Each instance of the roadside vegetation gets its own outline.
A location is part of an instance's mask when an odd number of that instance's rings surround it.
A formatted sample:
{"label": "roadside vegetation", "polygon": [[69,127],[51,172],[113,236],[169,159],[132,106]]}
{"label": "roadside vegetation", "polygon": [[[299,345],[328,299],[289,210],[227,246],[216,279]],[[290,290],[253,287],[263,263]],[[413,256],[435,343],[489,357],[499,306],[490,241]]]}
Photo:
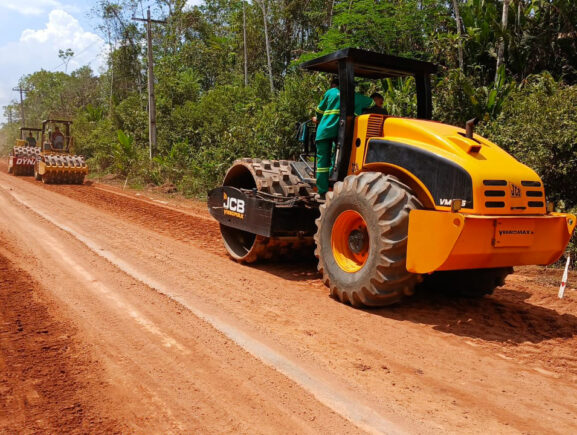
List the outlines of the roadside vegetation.
{"label": "roadside vegetation", "polygon": [[[187,8],[185,0],[157,0],[152,15],[166,19],[166,25],[153,25],[158,124],[158,145],[150,160],[148,149],[146,50],[144,29],[130,19],[140,13],[140,0],[98,0],[93,12],[99,18],[101,35],[110,43],[105,70],[97,73],[85,67],[69,73],[41,71],[22,77],[20,85],[30,90],[24,102],[26,116],[35,126],[50,116],[73,119],[76,151],[87,156],[92,173],[112,173],[136,185],[172,183],[184,194],[201,196],[220,181],[229,164],[238,157],[294,158],[300,150],[295,138],[295,123],[308,119],[327,85],[326,77],[299,71],[298,63],[324,53],[349,46],[431,61],[441,65],[440,74],[433,78],[434,119],[459,125],[474,117],[480,118],[479,131],[533,168],[544,178],[550,198],[557,201],[560,210],[577,210],[577,190],[574,178],[577,170],[577,4],[572,0],[403,0],[378,2],[366,0],[256,0],[247,3],[237,0],[207,0],[199,7]],[[379,83],[359,83],[364,92],[380,91],[385,97],[385,106],[394,115],[410,116],[416,113],[416,97],[408,80],[384,80]],[[12,120],[0,129],[4,153],[10,148],[20,123],[18,104],[3,108]]]}

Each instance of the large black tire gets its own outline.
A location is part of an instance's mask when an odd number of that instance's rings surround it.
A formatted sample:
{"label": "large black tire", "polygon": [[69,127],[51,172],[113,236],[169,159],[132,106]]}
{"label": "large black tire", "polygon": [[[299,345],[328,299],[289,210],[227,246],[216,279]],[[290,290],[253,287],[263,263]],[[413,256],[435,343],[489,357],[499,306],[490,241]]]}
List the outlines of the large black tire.
{"label": "large black tire", "polygon": [[[406,270],[406,257],[409,213],[413,210],[422,208],[422,204],[412,192],[410,188],[393,177],[376,172],[347,176],[344,181],[336,183],[332,192],[328,192],[326,203],[320,207],[320,216],[316,221],[318,230],[315,236],[316,247],[315,254],[318,259],[318,269],[322,274],[324,283],[329,287],[331,296],[344,303],[348,303],[356,307],[369,306],[373,307],[389,305],[398,302],[404,297],[413,294],[415,286],[423,279],[417,274],[412,274]],[[341,231],[343,219],[356,214],[360,215],[365,223],[357,230]],[[343,266],[343,261],[347,262],[347,255],[361,255],[364,259],[360,269],[352,271]]]}
{"label": "large black tire", "polygon": [[514,272],[512,267],[504,267],[502,268],[474,269],[447,271],[441,271],[425,276],[422,284],[420,285],[420,289],[442,293],[453,296],[457,296],[471,298],[478,298],[492,294],[495,288],[504,285],[506,276]]}

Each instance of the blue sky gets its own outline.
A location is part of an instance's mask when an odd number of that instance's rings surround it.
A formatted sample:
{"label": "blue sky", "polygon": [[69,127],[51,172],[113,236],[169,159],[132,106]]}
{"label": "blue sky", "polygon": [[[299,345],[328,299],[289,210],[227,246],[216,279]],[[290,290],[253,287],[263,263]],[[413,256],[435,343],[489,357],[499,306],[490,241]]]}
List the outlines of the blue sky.
{"label": "blue sky", "polygon": [[[3,107],[18,98],[18,94],[11,89],[18,85],[20,77],[42,69],[53,71],[64,71],[65,67],[58,57],[59,49],[72,49],[76,55],[69,61],[68,72],[88,64],[97,74],[105,62],[104,51],[106,47],[105,41],[97,29],[100,20],[89,15],[97,0],[0,0],[0,123],[6,121],[3,117]],[[143,6],[155,3],[151,0],[142,0]],[[199,4],[201,0],[189,0],[189,4]]]}

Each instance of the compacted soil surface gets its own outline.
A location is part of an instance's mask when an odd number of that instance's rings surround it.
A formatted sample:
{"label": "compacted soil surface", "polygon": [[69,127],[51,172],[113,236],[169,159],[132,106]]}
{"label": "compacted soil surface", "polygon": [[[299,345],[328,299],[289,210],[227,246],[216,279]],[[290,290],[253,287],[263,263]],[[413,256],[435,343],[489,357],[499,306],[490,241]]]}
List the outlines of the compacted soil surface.
{"label": "compacted soil surface", "polygon": [[230,261],[222,245],[218,225],[211,219],[203,203],[89,182],[81,186],[44,185],[27,177],[13,177],[0,168],[0,433],[98,433],[320,433],[574,433],[577,429],[577,276],[571,274],[564,300],[556,297],[562,271],[537,267],[520,268],[493,295],[477,300],[443,296],[441,291],[421,292],[398,306],[362,311],[332,300],[317,274],[314,259],[247,266]]}
{"label": "compacted soil surface", "polygon": [[114,413],[102,410],[104,390],[97,383],[99,366],[87,354],[82,344],[76,341],[73,326],[55,317],[55,308],[49,298],[31,276],[15,267],[4,255],[7,242],[0,239],[0,428],[2,433],[41,432],[55,433],[66,427],[84,432],[104,431],[110,433],[120,433],[125,428],[113,419],[105,416]]}

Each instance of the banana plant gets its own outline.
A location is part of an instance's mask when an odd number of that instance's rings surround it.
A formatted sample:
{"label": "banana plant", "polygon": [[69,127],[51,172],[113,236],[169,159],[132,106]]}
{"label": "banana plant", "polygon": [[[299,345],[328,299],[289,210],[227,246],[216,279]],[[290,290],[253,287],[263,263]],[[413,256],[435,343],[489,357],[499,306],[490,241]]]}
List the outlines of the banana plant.
{"label": "banana plant", "polygon": [[383,87],[384,106],[391,115],[400,116],[416,116],[417,112],[417,100],[414,81],[413,77],[394,79],[388,78],[382,81]]}
{"label": "banana plant", "polygon": [[117,130],[117,136],[118,142],[114,144],[112,151],[113,157],[117,171],[122,175],[127,176],[129,175],[138,158],[137,151],[134,145],[134,138],[121,130]]}

